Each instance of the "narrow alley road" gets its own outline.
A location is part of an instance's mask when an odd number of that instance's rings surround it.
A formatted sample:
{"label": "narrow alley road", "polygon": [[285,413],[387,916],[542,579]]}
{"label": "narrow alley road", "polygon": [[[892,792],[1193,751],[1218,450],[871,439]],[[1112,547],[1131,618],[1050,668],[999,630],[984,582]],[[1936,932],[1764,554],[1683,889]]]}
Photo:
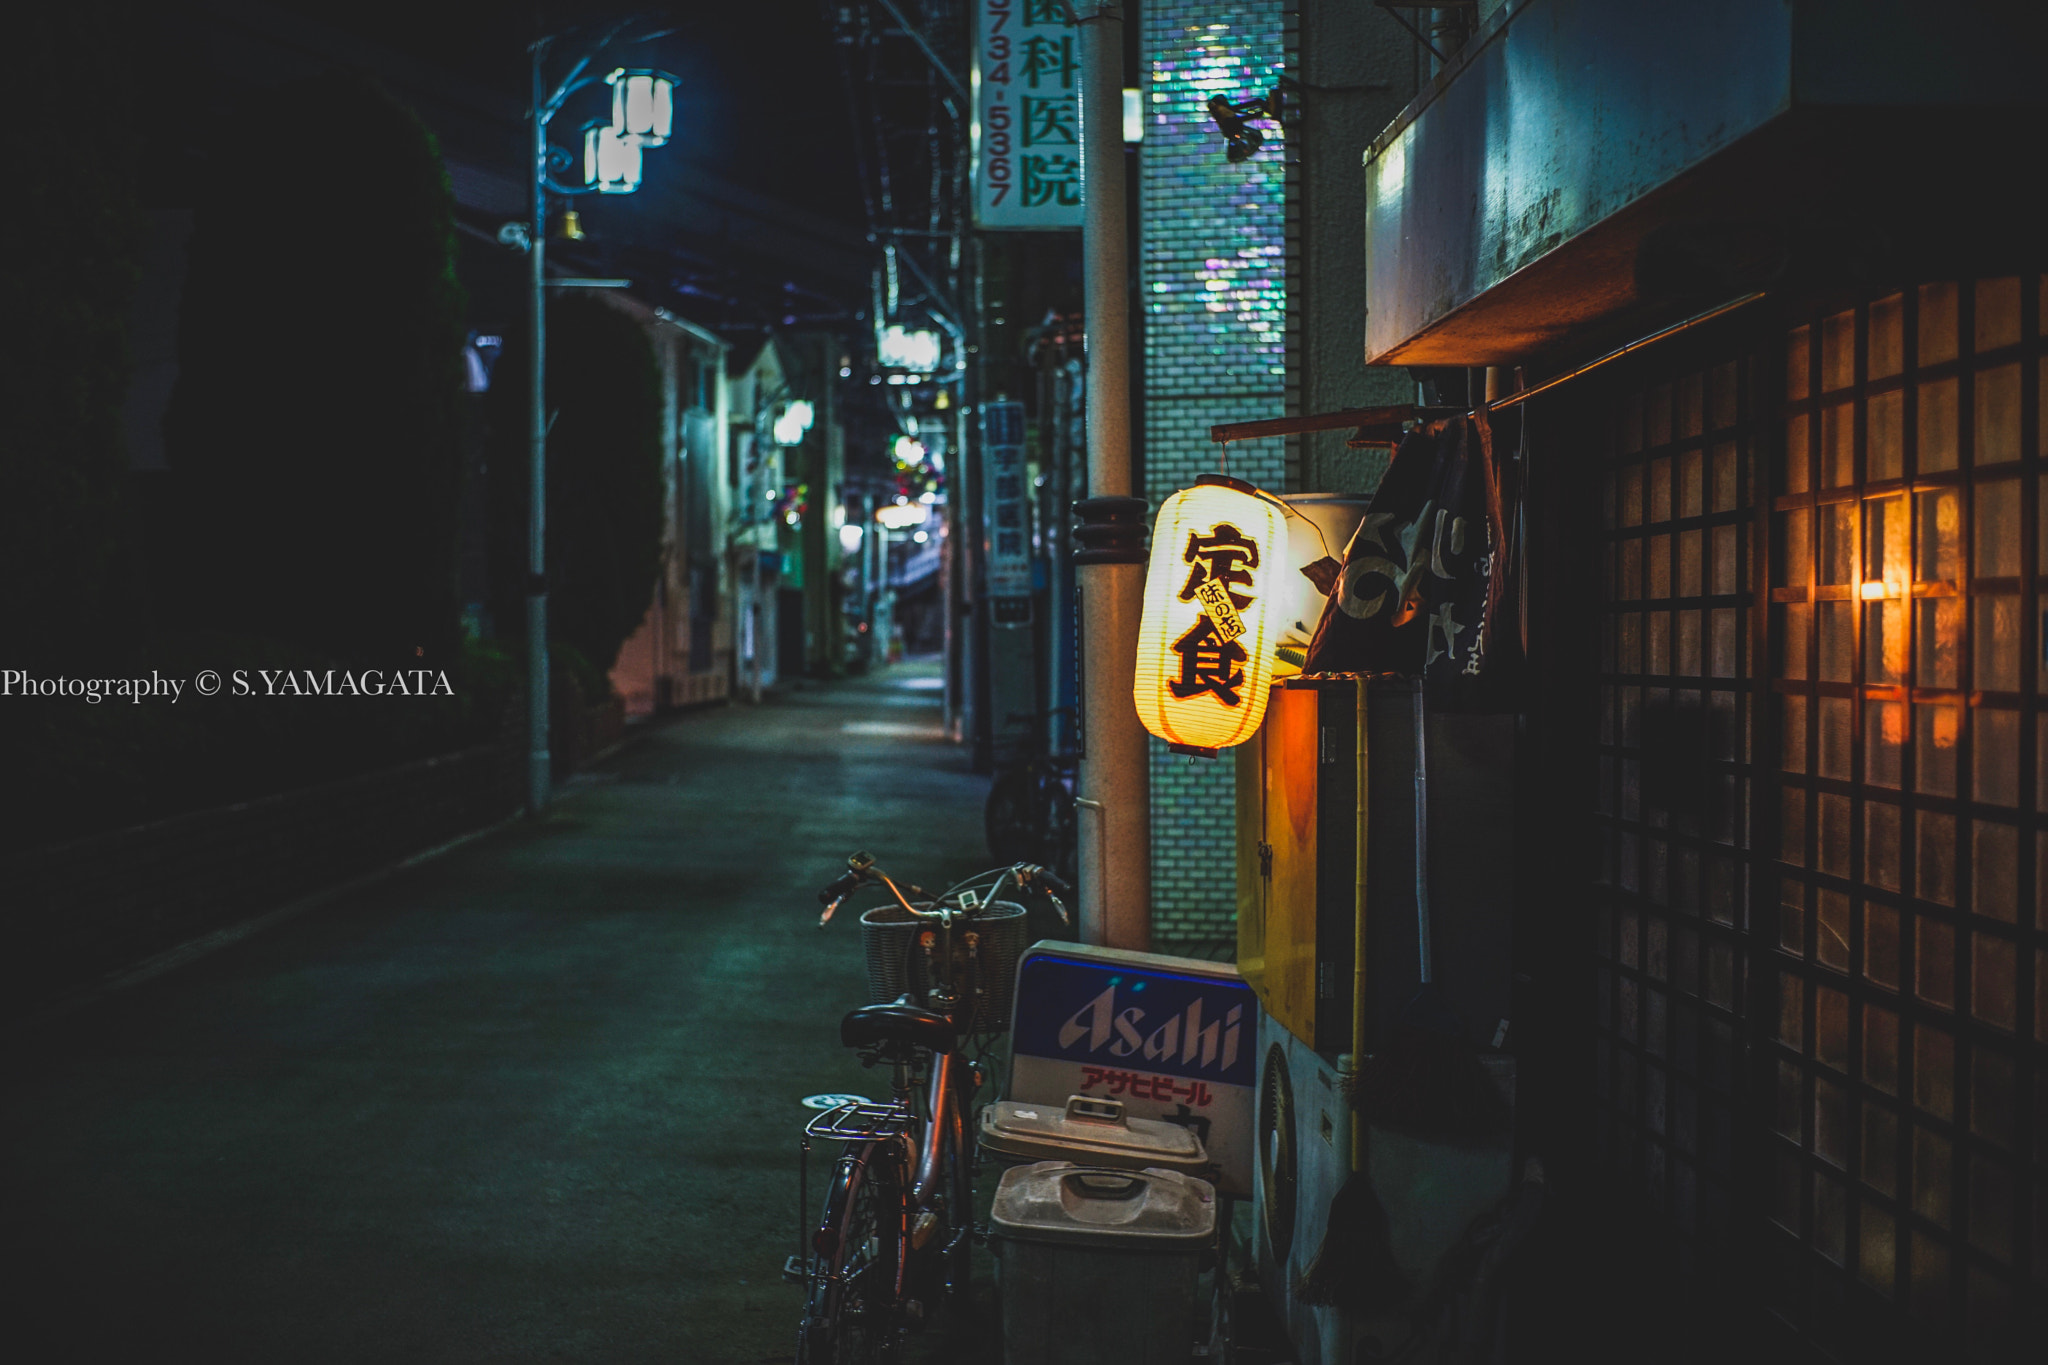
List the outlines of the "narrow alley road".
{"label": "narrow alley road", "polygon": [[878,1085],[836,1044],[838,1015],[864,999],[858,929],[845,915],[820,934],[814,893],[856,847],[925,881],[980,866],[982,780],[941,736],[936,672],[913,664],[874,677],[666,722],[579,782],[551,811],[49,1023],[14,1026],[5,1104],[9,1337],[41,1344],[16,1360],[764,1362],[789,1359],[800,1295],[777,1273],[793,1242],[801,1095]]}

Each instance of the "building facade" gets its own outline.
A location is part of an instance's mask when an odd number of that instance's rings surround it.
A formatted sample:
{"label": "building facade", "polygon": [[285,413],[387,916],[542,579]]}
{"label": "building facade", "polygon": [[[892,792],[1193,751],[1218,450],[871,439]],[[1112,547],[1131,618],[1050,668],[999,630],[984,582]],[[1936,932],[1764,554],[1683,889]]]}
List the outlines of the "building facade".
{"label": "building facade", "polygon": [[[1364,151],[1366,355],[1461,410],[1488,403],[1517,533],[1505,628],[1527,650],[1514,699],[1515,835],[1505,848],[1481,830],[1431,840],[1431,858],[1513,858],[1513,1005],[1494,1041],[1518,1061],[1516,1152],[1544,1160],[1568,1220],[1520,1310],[1525,1341],[1568,1333],[1599,1359],[1772,1354],[1814,1360],[2021,1359],[2038,1352],[2048,1256],[2048,733],[2043,721],[2041,397],[2048,258],[2008,167],[2043,124],[2038,18],[1989,3],[1935,16],[1911,7],[1766,2],[1645,8],[1611,0],[1528,0],[1495,6]],[[1949,192],[1925,199],[1893,192],[1901,167],[1936,168]]]}

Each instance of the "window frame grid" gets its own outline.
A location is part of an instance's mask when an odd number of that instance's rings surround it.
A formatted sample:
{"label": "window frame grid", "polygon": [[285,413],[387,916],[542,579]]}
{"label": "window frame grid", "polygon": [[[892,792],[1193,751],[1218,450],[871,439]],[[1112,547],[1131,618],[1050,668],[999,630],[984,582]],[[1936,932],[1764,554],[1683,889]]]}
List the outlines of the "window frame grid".
{"label": "window frame grid", "polygon": [[[1831,390],[1823,384],[1827,325],[1845,310],[1819,307],[1786,322],[1786,344],[1805,346],[1803,395],[1786,395],[1771,438],[1786,444],[1771,497],[1759,499],[1758,557],[1804,569],[1804,583],[1781,583],[1777,569],[1762,574],[1757,626],[1769,631],[1770,705],[1758,717],[1759,745],[1798,698],[1800,769],[1788,772],[1781,745],[1768,748],[1768,787],[1801,810],[1795,827],[1758,800],[1756,842],[1776,844],[1776,856],[1760,859],[1754,905],[1774,924],[1756,935],[1758,994],[1798,983],[1798,1040],[1785,1043],[1778,1011],[1759,1009],[1758,1083],[1776,1088],[1782,1064],[1798,1070],[1798,1203],[1792,1235],[1811,1267],[1832,1263],[1838,1307],[1853,1308],[1863,1287],[1861,1220],[1866,1206],[1892,1218],[1890,1305],[1914,1316],[1913,1247],[1923,1239],[1947,1254],[1946,1309],[1935,1326],[1959,1332],[1970,1317],[1973,1273],[2002,1279],[2015,1323],[2042,1277],[2042,1247],[2032,1245],[2039,1169],[2030,1099],[2043,1054],[2036,979],[2048,901],[2037,892],[2036,839],[2048,826],[2037,763],[2042,691],[2048,672],[2036,626],[2041,622],[2039,383],[2048,359],[2040,329],[2041,278],[2021,275],[2018,341],[1980,353],[1974,348],[1976,279],[1956,280],[1955,356],[1919,366],[1920,287],[1900,289],[1900,371],[1869,379],[1870,309],[1890,295],[1855,302],[1850,383]],[[1949,588],[1960,599],[1955,688],[1918,687],[1920,609],[1903,611],[1905,684],[1868,683],[1867,510],[1878,498],[1902,495],[1908,570],[1917,580],[1923,494],[1956,488],[1958,576]],[[2018,579],[1977,577],[1976,489],[2017,476]],[[1977,375],[2018,362],[2017,459],[1986,465],[1975,462]],[[2019,599],[2017,690],[1989,692],[1976,687],[1977,601],[2000,596]],[[2011,921],[1982,913],[1973,876],[1972,831],[1982,817],[2017,831]],[[1979,800],[1972,756],[1983,710],[2018,712],[2013,807]],[[1971,1163],[1989,1157],[2008,1173],[2012,1208],[2004,1262],[1979,1247],[1972,1223]],[[1956,707],[1953,797],[1921,792],[1916,754],[1920,707]],[[2012,1030],[1976,1017],[1973,960],[1979,936],[2012,943]],[[1920,472],[1920,390],[1953,377],[1956,395],[1955,468]],[[1972,1078],[1980,1054],[2003,1056],[2012,1066],[2009,1149],[1977,1131]],[[1921,897],[1917,819],[1922,811],[1951,820],[1952,907]],[[1899,390],[1900,478],[1868,483],[1870,399]],[[1869,711],[1874,703],[1903,704],[1897,789],[1869,781]],[[1946,1141],[1946,1228],[1915,1205],[1916,1129]],[[1947,1036],[1952,1052],[1946,1120],[1923,1108],[1915,1055],[1922,1028]],[[1897,890],[1873,886],[1866,843],[1873,792],[1898,813]],[[1946,928],[1951,954],[1947,1006],[1921,999],[1917,933],[1923,920]],[[1864,1006],[1891,1010],[1896,1032],[1896,1096],[1870,1081]],[[1822,677],[1822,601],[1849,601],[1848,683]],[[1891,1194],[1869,1185],[1862,1114],[1872,1107],[1892,1115]],[[1849,502],[1849,582],[1823,585],[1823,508]],[[1896,987],[1869,978],[1870,905],[1889,906],[1897,923]],[[1839,1172],[1842,1261],[1833,1263],[1816,1244],[1816,1196],[1823,1169]],[[1847,779],[1822,775],[1822,698],[1848,699]],[[1846,404],[1852,420],[1850,483],[1829,486],[1822,412]],[[1821,987],[1841,991],[1847,1018],[1840,1067],[1817,1057]],[[1822,801],[1846,799],[1848,848],[1842,875],[1821,871]],[[1846,964],[1823,961],[1820,902],[1824,892],[1843,897],[1847,915]],[[1838,1085],[1844,1147],[1839,1168],[1818,1150],[1821,1082]],[[1805,606],[1800,678],[1786,678],[1788,607]],[[1773,1179],[1786,1142],[1768,1121],[1757,1128],[1765,1152],[1759,1190]],[[1800,890],[1797,956],[1788,951],[1781,888],[1796,879]],[[1829,1315],[1818,1288],[1795,1316],[1817,1323]],[[1803,510],[1808,544],[1786,555],[1785,539]],[[1803,416],[1804,450],[1788,447],[1792,420]],[[1780,841],[1795,832],[1802,844],[1791,861]],[[1911,592],[1910,603],[1945,594]]]}

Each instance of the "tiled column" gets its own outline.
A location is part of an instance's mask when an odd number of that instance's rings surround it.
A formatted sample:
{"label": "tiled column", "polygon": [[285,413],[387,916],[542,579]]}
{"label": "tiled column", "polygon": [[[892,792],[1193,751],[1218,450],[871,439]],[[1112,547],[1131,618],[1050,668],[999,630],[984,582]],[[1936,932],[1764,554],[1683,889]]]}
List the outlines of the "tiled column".
{"label": "tiled column", "polygon": [[[1205,105],[1213,93],[1241,101],[1271,91],[1282,60],[1284,38],[1281,0],[1253,0],[1225,10],[1192,0],[1154,0],[1142,6],[1145,125],[1140,164],[1145,419],[1143,449],[1144,493],[1155,509],[1166,497],[1219,466],[1219,450],[1206,439],[1212,423],[1282,415],[1284,399],[1284,190],[1279,130],[1261,122],[1267,143],[1252,159],[1232,165]],[[1228,939],[1234,932],[1233,770],[1230,756],[1190,762],[1153,741],[1152,792],[1154,936],[1166,946]],[[1274,491],[1286,491],[1285,444],[1277,439],[1231,446],[1228,471]]]}

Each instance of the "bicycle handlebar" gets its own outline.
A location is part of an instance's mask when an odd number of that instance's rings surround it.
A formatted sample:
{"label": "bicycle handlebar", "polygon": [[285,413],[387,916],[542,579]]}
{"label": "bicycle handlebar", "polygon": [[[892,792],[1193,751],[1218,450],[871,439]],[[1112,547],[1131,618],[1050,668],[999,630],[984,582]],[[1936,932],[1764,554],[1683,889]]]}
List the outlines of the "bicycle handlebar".
{"label": "bicycle handlebar", "polygon": [[849,871],[819,891],[818,899],[821,904],[831,905],[849,895],[861,885],[863,880],[862,873],[855,871]]}
{"label": "bicycle handlebar", "polygon": [[1049,890],[1064,895],[1070,896],[1074,894],[1072,887],[1049,868],[1039,865],[1032,865],[1029,870],[1031,875],[1043,881]]}
{"label": "bicycle handlebar", "polygon": [[[818,920],[820,929],[826,926],[842,903],[861,886],[879,884],[887,888],[900,908],[918,920],[945,920],[955,913],[966,913],[994,898],[1004,880],[1013,878],[1020,889],[1036,880],[1064,923],[1072,921],[1059,895],[1073,895],[1072,888],[1053,871],[1040,865],[1021,862],[993,871],[995,882],[983,895],[970,899],[966,888],[992,874],[987,871],[961,881],[926,903],[935,908],[919,909],[889,875],[876,867],[872,856],[861,851],[848,859],[848,871],[818,892],[818,900],[826,907]],[[923,898],[927,893],[913,884],[908,889],[912,894]],[[951,902],[960,900],[957,909]]]}

